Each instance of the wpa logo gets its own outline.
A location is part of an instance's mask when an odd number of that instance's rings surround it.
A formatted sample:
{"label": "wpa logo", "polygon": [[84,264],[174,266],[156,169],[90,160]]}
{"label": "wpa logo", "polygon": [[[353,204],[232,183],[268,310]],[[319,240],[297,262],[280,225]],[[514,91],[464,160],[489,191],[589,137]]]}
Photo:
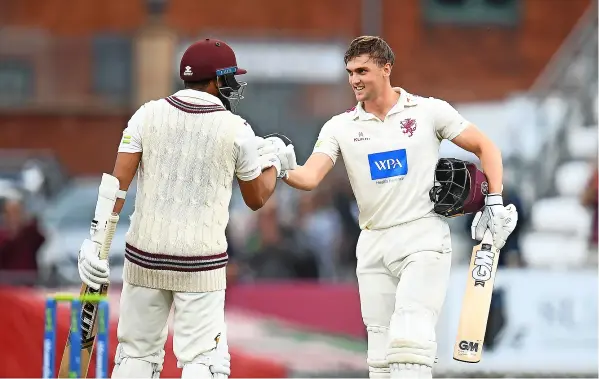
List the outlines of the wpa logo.
{"label": "wpa logo", "polygon": [[405,175],[408,173],[408,167],[406,150],[404,149],[390,151],[370,154],[368,155],[371,177],[372,180],[376,180],[393,177]]}

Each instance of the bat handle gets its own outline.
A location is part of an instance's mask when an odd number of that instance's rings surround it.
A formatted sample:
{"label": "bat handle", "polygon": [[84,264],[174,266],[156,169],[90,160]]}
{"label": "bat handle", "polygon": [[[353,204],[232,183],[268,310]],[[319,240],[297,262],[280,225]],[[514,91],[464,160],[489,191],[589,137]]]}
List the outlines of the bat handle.
{"label": "bat handle", "polygon": [[114,235],[119,218],[119,215],[116,213],[112,213],[107,223],[105,237],[100,250],[99,258],[103,260],[108,259],[108,255]]}
{"label": "bat handle", "polygon": [[493,237],[491,232],[490,229],[487,229],[484,233],[481,243],[491,244],[492,246],[493,242]]}

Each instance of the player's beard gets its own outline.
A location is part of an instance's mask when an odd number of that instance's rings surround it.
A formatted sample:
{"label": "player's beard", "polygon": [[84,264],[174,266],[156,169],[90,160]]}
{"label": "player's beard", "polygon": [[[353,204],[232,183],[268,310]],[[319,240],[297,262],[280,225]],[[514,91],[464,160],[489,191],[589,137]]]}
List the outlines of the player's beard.
{"label": "player's beard", "polygon": [[231,106],[230,100],[220,92],[220,90],[219,89],[217,97],[219,98],[227,110],[232,111]]}

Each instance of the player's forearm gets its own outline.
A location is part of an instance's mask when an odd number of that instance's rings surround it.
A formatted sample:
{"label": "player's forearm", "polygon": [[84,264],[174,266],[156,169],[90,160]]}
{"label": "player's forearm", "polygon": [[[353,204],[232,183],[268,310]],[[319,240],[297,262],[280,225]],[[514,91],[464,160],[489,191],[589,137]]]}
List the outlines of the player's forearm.
{"label": "player's forearm", "polygon": [[489,185],[489,193],[502,193],[503,185],[503,168],[501,152],[497,146],[489,140],[488,142],[484,144],[477,155],[481,162],[482,168],[487,178]]}
{"label": "player's forearm", "polygon": [[260,177],[263,182],[262,192],[263,206],[274,192],[276,185],[277,176],[275,167],[270,167],[263,171]]}
{"label": "player's forearm", "polygon": [[310,191],[314,189],[318,185],[318,181],[314,174],[304,166],[300,166],[298,165],[296,169],[288,171],[287,177],[283,179],[287,184],[294,188],[305,191]]}
{"label": "player's forearm", "polygon": [[277,177],[276,176],[276,170],[273,166],[264,170],[259,176],[252,180],[248,181],[240,181],[240,188],[245,202],[247,206],[255,212],[264,206],[274,191],[276,184]]}
{"label": "player's forearm", "polygon": [[[126,153],[122,152],[118,153],[114,169],[112,175],[118,179],[119,183],[119,189],[126,192],[131,184],[139,166],[141,159],[141,153]],[[126,199],[117,199],[117,200],[114,206],[113,212],[120,214]]]}

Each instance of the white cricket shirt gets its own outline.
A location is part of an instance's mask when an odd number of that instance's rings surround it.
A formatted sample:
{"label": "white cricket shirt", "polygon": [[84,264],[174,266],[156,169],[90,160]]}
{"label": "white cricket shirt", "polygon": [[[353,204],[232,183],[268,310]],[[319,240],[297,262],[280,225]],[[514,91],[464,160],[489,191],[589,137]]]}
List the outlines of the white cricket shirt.
{"label": "white cricket shirt", "polygon": [[434,172],[439,156],[439,149],[442,139],[451,140],[460,134],[469,124],[451,105],[440,99],[420,97],[410,94],[401,88],[399,101],[388,113],[383,121],[363,109],[361,103],[344,113],[332,117],[322,128],[312,153],[323,153],[329,156],[334,164],[340,153],[342,155],[359,210],[359,224],[362,229],[383,229],[424,217],[432,212],[433,204],[429,197],[429,191],[434,183]]}

